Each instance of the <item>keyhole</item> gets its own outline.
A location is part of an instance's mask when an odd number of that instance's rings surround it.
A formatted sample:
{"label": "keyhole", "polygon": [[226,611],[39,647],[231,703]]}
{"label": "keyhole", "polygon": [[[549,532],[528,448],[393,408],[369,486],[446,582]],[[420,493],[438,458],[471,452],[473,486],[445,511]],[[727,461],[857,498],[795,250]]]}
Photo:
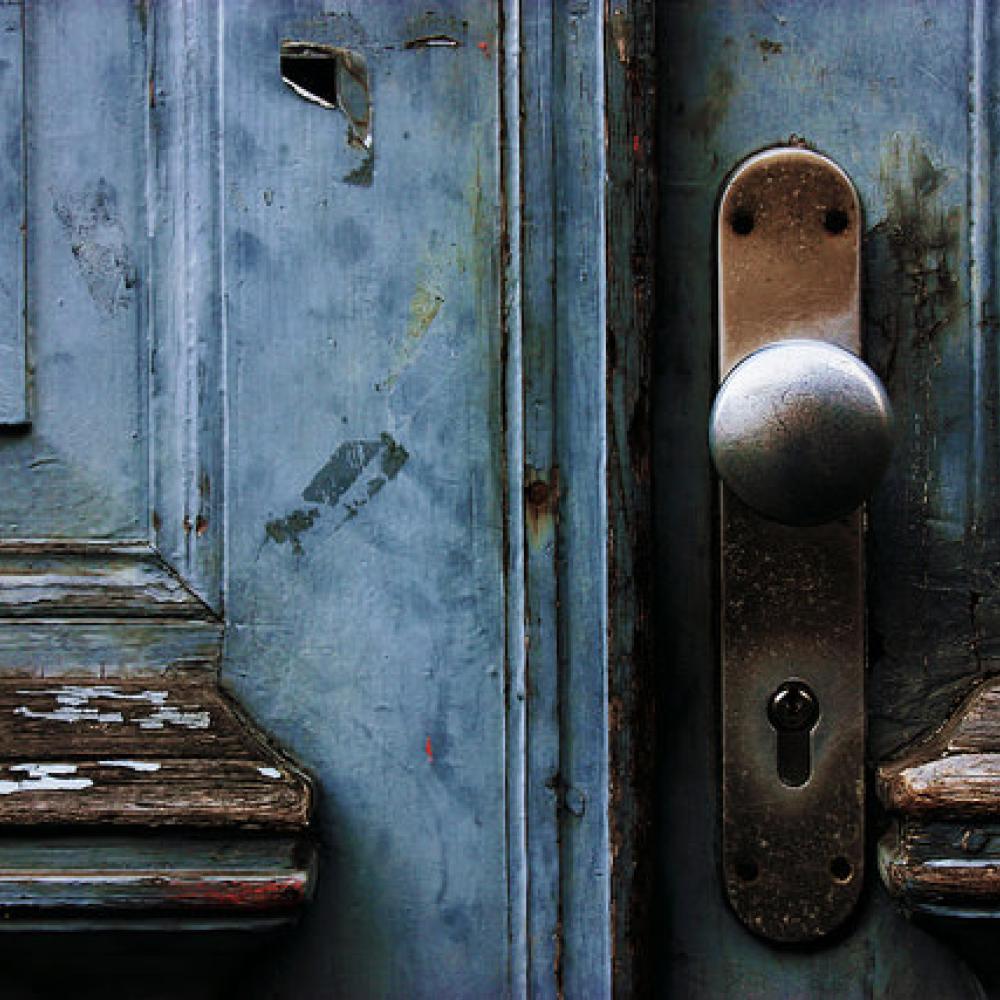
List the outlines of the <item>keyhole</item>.
{"label": "keyhole", "polygon": [[819,718],[819,707],[817,697],[807,685],[799,681],[786,681],[780,685],[771,697],[768,704],[768,717],[777,734],[777,769],[779,778],[786,786],[799,787],[807,782],[811,773],[811,733]]}

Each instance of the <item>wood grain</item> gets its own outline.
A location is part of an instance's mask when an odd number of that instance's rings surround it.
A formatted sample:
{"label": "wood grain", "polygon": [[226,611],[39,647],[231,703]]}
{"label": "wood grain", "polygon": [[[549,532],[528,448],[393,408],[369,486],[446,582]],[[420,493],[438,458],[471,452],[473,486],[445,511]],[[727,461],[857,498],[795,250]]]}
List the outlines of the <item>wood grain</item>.
{"label": "wood grain", "polygon": [[211,680],[165,679],[126,683],[12,678],[0,683],[0,826],[85,826],[197,827],[304,830],[308,824],[312,798],[309,782],[283,755],[275,751]]}

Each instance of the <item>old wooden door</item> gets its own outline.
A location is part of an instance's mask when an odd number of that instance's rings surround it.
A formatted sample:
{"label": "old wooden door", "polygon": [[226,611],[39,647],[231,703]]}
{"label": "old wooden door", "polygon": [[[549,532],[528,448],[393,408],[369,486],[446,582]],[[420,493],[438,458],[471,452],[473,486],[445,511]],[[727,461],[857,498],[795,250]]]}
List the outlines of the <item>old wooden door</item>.
{"label": "old wooden door", "polygon": [[[0,290],[7,320],[0,335],[0,536],[5,558],[0,671],[16,691],[34,677],[53,733],[70,720],[109,740],[122,714],[107,698],[165,701],[164,676],[215,677],[313,778],[318,878],[300,923],[219,981],[212,914],[185,937],[140,932],[142,904],[114,918],[115,947],[138,980],[68,949],[93,900],[72,895],[46,925],[6,939],[17,956],[50,932],[17,995],[352,997],[606,996],[632,974],[626,927],[633,873],[629,701],[615,695],[633,652],[634,582],[628,556],[637,533],[643,425],[632,277],[650,248],[634,245],[631,177],[653,142],[624,109],[650,106],[625,78],[653,23],[624,4],[484,2],[26,0],[2,5],[0,84],[5,117],[2,192],[11,220],[0,243]],[[32,825],[33,796],[91,788],[67,763],[32,763],[29,779],[6,780]],[[84,828],[60,856],[78,885],[116,878],[96,865],[92,832]],[[145,860],[148,887],[167,886],[192,844],[149,869],[162,829],[127,847]],[[171,707],[137,726],[208,728],[207,715]],[[106,749],[97,765],[143,776],[161,766]],[[286,779],[284,764],[245,767],[253,786]],[[188,822],[163,802],[158,823]],[[612,204],[607,179],[624,187]]]}
{"label": "old wooden door", "polygon": [[[999,788],[990,771],[997,720],[988,707],[997,661],[996,589],[1000,535],[996,240],[996,151],[1000,26],[995,6],[986,2],[670,2],[657,5],[660,214],[657,271],[660,308],[655,345],[656,616],[659,687],[658,875],[661,926],[655,931],[654,992],[676,997],[978,997],[996,991],[993,961],[997,901],[993,847]],[[862,333],[867,358],[884,381],[898,417],[894,457],[868,508],[867,839],[866,872],[858,906],[839,932],[808,946],[778,946],[748,931],[727,905],[720,845],[717,488],[706,451],[705,424],[715,387],[715,207],[727,175],[750,153],[781,144],[812,147],[837,161],[858,189],[863,214]],[[914,751],[910,742],[970,713],[979,728],[972,739],[959,724],[928,749]],[[907,786],[885,762],[902,753],[929,766]],[[913,837],[900,853],[897,830]],[[837,818],[816,816],[817,829]]]}

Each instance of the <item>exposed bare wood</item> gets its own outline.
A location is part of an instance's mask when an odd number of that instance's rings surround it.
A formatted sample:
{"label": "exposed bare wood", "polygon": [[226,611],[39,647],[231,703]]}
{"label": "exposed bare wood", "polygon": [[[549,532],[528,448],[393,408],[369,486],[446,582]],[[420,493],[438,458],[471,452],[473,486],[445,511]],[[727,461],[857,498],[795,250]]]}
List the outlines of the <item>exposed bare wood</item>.
{"label": "exposed bare wood", "polygon": [[53,825],[59,826],[88,825],[304,830],[308,823],[312,797],[309,782],[285,757],[272,748],[216,686],[211,679],[169,679],[122,683],[7,678],[0,686],[0,826]]}
{"label": "exposed bare wood", "polygon": [[880,767],[878,777],[879,795],[888,809],[908,815],[943,812],[955,815],[1000,815],[1000,680],[992,680],[983,684],[967,697],[944,726],[929,739]]}

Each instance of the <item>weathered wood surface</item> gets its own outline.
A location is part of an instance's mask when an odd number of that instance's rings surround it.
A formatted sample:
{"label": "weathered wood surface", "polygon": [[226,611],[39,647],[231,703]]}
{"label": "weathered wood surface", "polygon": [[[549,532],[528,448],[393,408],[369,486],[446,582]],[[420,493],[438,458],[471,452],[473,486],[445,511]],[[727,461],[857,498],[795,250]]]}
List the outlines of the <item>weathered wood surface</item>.
{"label": "weathered wood surface", "polygon": [[971,817],[967,820],[922,817],[916,820],[903,818],[893,824],[879,843],[879,866],[884,885],[908,913],[950,918],[979,919],[1000,917],[1000,826],[995,819],[987,820]]}
{"label": "weathered wood surface", "polygon": [[654,721],[654,673],[656,669],[648,606],[652,595],[651,439],[650,352],[656,289],[655,240],[658,208],[655,189],[656,153],[655,1],[634,0],[606,5],[604,64],[607,84],[605,111],[607,127],[607,328],[608,650],[609,836],[611,868],[613,992],[616,997],[647,997],[653,988],[653,954],[648,941],[656,851],[652,835],[656,762]]}
{"label": "weathered wood surface", "polygon": [[878,769],[878,793],[887,810],[909,816],[931,813],[946,813],[957,817],[1000,816],[1000,682],[990,681],[977,688],[958,708],[938,733],[890,761],[883,763]]}
{"label": "weathered wood surface", "polygon": [[51,834],[36,829],[23,836],[5,834],[0,841],[0,934],[21,934],[68,928],[67,915],[78,933],[82,930],[201,931],[240,928],[244,933],[290,922],[312,894],[315,878],[315,855],[312,843],[294,835],[242,836],[223,833],[194,836],[166,832],[155,837],[114,833],[106,836]]}
{"label": "weathered wood surface", "polygon": [[[621,53],[626,27],[608,48],[603,4],[441,4],[277,2],[110,3],[29,10],[28,59],[29,259],[39,432],[0,441],[0,471],[13,485],[0,499],[0,535],[11,538],[148,540],[188,591],[225,618],[225,674],[259,718],[320,774],[324,861],[315,912],[280,964],[247,995],[523,995],[608,995],[612,983],[610,913],[608,686],[623,692],[635,648],[631,558],[640,492],[642,345],[632,342],[626,230],[617,239],[614,344],[607,342],[606,202],[605,169],[605,56]],[[175,684],[173,668],[217,663],[220,628],[169,582],[124,571],[109,551],[92,590],[80,574],[42,584],[20,574],[0,640],[0,673],[52,677],[68,684]],[[336,48],[358,72],[334,109],[303,100],[280,79],[282,41]],[[615,172],[627,202],[636,133],[618,128]],[[77,766],[62,779],[108,782],[100,764],[50,757],[2,762]],[[102,40],[71,66],[56,42],[93,34]],[[616,850],[627,853],[635,795],[618,810]],[[624,782],[631,782],[628,720],[614,720]],[[122,741],[97,725],[88,738],[104,759],[138,759],[103,750]],[[614,622],[608,618],[608,561],[619,566]],[[624,899],[635,865],[624,856],[616,876]],[[163,757],[160,774],[201,757]],[[62,135],[84,134],[75,157]],[[173,745],[197,748],[195,729]]]}
{"label": "weathered wood surface", "polygon": [[9,679],[0,683],[0,826],[88,826],[197,827],[305,830],[312,806],[311,786],[294,765],[267,745],[209,677],[209,681],[173,681],[100,684]]}

